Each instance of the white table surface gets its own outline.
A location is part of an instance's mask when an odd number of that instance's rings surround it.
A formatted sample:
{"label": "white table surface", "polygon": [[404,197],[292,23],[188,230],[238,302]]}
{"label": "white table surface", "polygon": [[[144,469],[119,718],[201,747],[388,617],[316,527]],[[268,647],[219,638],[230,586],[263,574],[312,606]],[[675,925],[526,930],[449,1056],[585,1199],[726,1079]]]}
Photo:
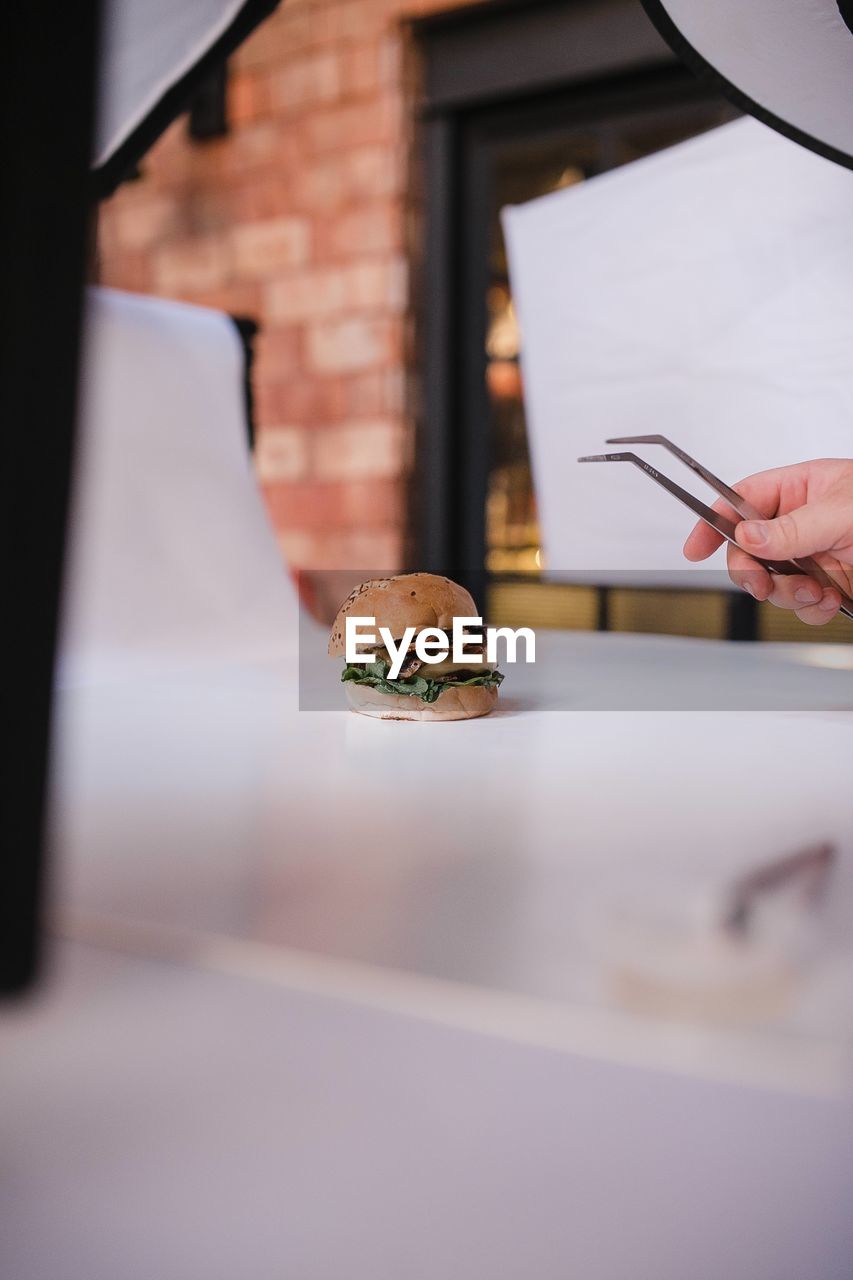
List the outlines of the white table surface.
{"label": "white table surface", "polygon": [[[320,632],[307,632],[316,642],[297,691],[293,664],[148,672],[133,683],[64,691],[58,717],[56,826],[62,882],[60,898],[68,928],[134,928],[140,936],[227,938],[287,953],[367,966],[374,982],[379,971],[531,1000],[565,1020],[577,1008],[608,1023],[592,1037],[611,1043],[610,1016],[636,1013],[624,991],[623,929],[653,933],[658,914],[708,922],[737,874],[819,838],[835,842],[839,854],[829,907],[820,921],[817,951],[782,1000],[736,1012],[734,1031],[773,1035],[772,1070],[788,1080],[779,1035],[797,1078],[805,1043],[814,1046],[818,1076],[846,1077],[853,1026],[853,999],[838,995],[853,954],[852,715],[830,708],[853,704],[853,648],[751,646],[633,636],[540,633],[537,664],[509,668],[497,714],[476,721],[425,725],[374,721],[345,711],[335,663],[324,657]],[[634,1024],[629,1037],[641,1059],[713,1070],[705,1042],[679,1021],[649,1049]],[[298,700],[312,702],[311,683],[325,683],[335,711],[298,711]],[[716,704],[722,710],[585,710],[621,700],[649,708]],[[818,707],[818,711],[731,711],[725,707],[750,693],[754,705]]]}
{"label": "white table surface", "polygon": [[[374,722],[343,710],[300,712],[294,664],[137,668],[134,680],[63,690],[56,720],[54,800],[54,968],[42,999],[5,1018],[0,1037],[0,1215],[7,1224],[3,1252],[14,1280],[148,1280],[266,1280],[278,1274],[303,1280],[444,1280],[445,1276],[684,1280],[841,1280],[853,1247],[849,1210],[853,1157],[852,721],[849,649],[760,649],[635,637],[545,636],[542,663],[507,675],[500,714],[475,722],[428,725]],[[707,928],[733,875],[820,835],[839,848],[830,899],[802,952],[775,937],[734,969],[735,997],[686,1011],[668,997],[674,966],[695,969],[694,933]],[[748,688],[767,705],[812,706],[814,710],[672,710],[676,687],[722,695]],[[649,960],[663,982],[664,1002],[648,1009],[630,982]],[[615,688],[641,690],[647,709],[594,711]],[[320,660],[320,635],[305,681],[337,680],[336,665]],[[683,949],[659,951],[659,921]]]}
{"label": "white table surface", "polygon": [[40,1004],[0,1023],[0,1217],[3,1223],[3,1274],[18,1280],[271,1280],[444,1280],[459,1277],[495,1280],[685,1280],[846,1280],[853,1243],[849,1198],[853,1158],[853,1115],[835,1102],[621,1066],[250,978],[74,945],[62,948],[60,977]]}

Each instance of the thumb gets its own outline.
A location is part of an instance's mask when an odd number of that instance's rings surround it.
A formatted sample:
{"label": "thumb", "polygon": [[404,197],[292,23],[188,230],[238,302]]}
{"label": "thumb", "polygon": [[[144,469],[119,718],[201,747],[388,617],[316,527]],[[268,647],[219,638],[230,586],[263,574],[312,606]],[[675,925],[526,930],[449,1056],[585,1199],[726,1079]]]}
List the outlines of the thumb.
{"label": "thumb", "polygon": [[798,508],[777,518],[765,521],[743,521],[737,525],[736,540],[747,551],[764,558],[786,559],[809,555],[831,549],[843,534],[846,522],[844,504],[833,496],[826,496]]}

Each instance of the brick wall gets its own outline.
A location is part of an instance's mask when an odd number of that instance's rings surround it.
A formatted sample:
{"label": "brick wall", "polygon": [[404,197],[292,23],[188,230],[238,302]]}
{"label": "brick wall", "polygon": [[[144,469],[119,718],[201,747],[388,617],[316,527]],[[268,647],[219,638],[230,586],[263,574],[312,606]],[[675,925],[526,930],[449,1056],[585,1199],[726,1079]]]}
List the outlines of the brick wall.
{"label": "brick wall", "polygon": [[407,238],[416,70],[405,39],[405,18],[455,5],[449,0],[288,0],[231,59],[228,137],[200,143],[189,140],[184,119],[177,122],[144,160],[142,180],[126,184],[102,209],[99,241],[102,283],[182,299],[256,317],[261,324],[256,367],[259,478],[284,555],[294,568],[395,568],[405,556],[407,494],[413,433],[407,414],[406,371],[413,359],[409,307],[411,264]]}

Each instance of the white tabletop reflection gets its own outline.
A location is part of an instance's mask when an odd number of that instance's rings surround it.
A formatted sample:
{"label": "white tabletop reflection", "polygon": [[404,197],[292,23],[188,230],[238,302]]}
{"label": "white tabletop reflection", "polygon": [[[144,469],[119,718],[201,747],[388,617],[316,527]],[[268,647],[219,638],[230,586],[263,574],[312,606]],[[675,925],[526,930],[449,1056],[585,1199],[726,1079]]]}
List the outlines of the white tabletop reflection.
{"label": "white tabletop reflection", "polygon": [[[316,653],[303,663],[299,688],[294,664],[139,669],[134,680],[63,691],[58,719],[54,821],[60,869],[59,914],[66,930],[88,938],[103,930],[157,948],[218,940],[251,948],[267,967],[301,958],[343,966],[359,990],[408,977],[404,1005],[459,991],[486,993],[511,1020],[530,1015],[591,1038],[597,1052],[633,1050],[643,1059],[715,1072],[710,1045],[721,1046],[720,1072],[738,1071],[754,1047],[753,1075],[830,1089],[848,1084],[853,1022],[853,799],[850,784],[853,706],[853,649],[824,646],[745,646],[645,637],[540,633],[538,663],[509,669],[498,713],[479,721],[427,725],[373,721],[348,713],[318,631]],[[744,941],[719,928],[726,895],[740,875],[820,839],[837,849],[825,904],[809,910],[785,895],[756,916]],[[310,710],[321,688],[336,710]]]}

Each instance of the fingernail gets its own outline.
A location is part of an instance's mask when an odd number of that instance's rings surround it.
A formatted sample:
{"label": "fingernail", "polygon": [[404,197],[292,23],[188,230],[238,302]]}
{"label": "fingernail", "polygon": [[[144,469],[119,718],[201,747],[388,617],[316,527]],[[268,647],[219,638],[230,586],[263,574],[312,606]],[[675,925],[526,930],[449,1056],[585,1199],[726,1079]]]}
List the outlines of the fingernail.
{"label": "fingernail", "polygon": [[801,604],[814,604],[819,600],[820,596],[817,588],[806,587],[802,587],[795,591],[795,600]]}
{"label": "fingernail", "polygon": [[758,547],[765,544],[768,539],[768,526],[766,522],[750,521],[743,521],[740,526],[742,541],[749,545]]}
{"label": "fingernail", "polygon": [[823,595],[819,603],[819,607],[826,612],[837,609],[837,601],[831,593],[827,591]]}
{"label": "fingernail", "polygon": [[760,600],[758,589],[751,581],[745,581],[743,585],[746,591],[756,600]]}

